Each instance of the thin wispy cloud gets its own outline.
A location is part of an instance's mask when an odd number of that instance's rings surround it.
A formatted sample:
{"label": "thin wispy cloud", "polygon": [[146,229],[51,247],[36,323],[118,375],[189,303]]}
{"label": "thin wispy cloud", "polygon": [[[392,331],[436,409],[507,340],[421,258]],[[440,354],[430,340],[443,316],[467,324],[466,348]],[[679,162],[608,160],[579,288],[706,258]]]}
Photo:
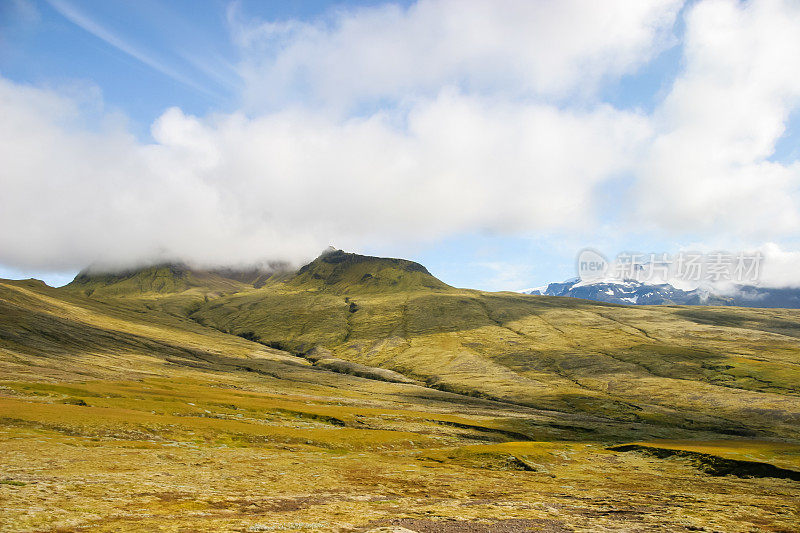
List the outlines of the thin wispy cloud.
{"label": "thin wispy cloud", "polygon": [[212,53],[201,54],[185,51],[178,51],[180,57],[210,79],[217,83],[219,86],[231,91],[239,90],[241,87],[241,80],[235,66],[223,58],[220,54]]}
{"label": "thin wispy cloud", "polygon": [[99,23],[65,0],[46,0],[50,6],[71,22],[120,51],[135,59],[154,70],[174,80],[211,97],[220,98],[219,95],[174,69],[168,66],[140,48],[132,44]]}

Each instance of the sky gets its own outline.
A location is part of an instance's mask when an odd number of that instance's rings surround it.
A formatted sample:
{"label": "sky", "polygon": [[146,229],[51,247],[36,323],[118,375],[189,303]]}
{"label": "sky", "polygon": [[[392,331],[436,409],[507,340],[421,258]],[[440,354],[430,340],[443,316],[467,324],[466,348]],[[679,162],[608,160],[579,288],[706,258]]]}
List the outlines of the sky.
{"label": "sky", "polygon": [[348,251],[414,259],[451,285],[489,290],[516,290],[573,277],[577,252],[589,246],[611,257],[621,252],[674,253],[683,250],[759,251],[765,255],[764,285],[800,287],[800,2],[709,0],[512,1],[422,0],[414,2],[320,1],[0,0],[0,278],[38,278],[60,286],[89,264],[110,269],[173,260],[204,266],[244,266],[280,260],[302,265],[329,245]]}

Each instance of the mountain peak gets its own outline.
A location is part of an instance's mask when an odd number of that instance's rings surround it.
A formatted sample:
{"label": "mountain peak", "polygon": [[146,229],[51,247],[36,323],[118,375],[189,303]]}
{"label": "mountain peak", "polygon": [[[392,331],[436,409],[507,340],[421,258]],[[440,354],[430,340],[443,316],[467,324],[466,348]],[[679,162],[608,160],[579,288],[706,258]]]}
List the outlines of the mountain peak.
{"label": "mountain peak", "polygon": [[80,291],[89,296],[98,295],[117,297],[139,296],[146,294],[171,294],[183,292],[192,289],[199,289],[201,293],[214,292],[232,292],[251,287],[262,287],[273,275],[288,271],[288,265],[271,264],[266,267],[255,267],[244,269],[229,268],[207,269],[194,268],[182,263],[163,263],[121,270],[106,270],[93,267],[82,270],[66,288]]}
{"label": "mountain peak", "polygon": [[132,268],[121,270],[110,270],[91,267],[82,270],[66,287],[72,289],[78,289],[90,295],[98,290],[109,295],[126,295],[136,293],[166,293],[183,291],[190,287],[189,274],[190,270],[187,265],[180,263],[162,263],[136,268]]}
{"label": "mountain peak", "polygon": [[373,292],[420,289],[445,289],[450,287],[436,278],[422,265],[410,260],[369,256],[346,252],[330,247],[315,260],[299,269],[294,279],[289,282],[296,285],[339,291],[360,290]]}
{"label": "mountain peak", "polygon": [[330,245],[320,254],[319,258],[320,257],[333,253],[340,252],[342,251],[338,249],[331,245]]}

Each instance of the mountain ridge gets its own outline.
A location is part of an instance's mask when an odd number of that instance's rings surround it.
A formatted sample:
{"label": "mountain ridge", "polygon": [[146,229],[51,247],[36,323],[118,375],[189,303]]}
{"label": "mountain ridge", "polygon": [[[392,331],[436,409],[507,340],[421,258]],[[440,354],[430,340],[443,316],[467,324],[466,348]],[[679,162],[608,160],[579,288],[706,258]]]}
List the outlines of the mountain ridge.
{"label": "mountain ridge", "polygon": [[634,280],[614,281],[581,281],[578,277],[562,282],[549,283],[546,287],[517,291],[523,294],[567,297],[629,305],[701,305],[800,309],[800,289],[792,288],[771,288],[752,285],[737,285],[721,290],[710,287],[703,287],[690,290],[682,290],[668,283],[651,284]]}
{"label": "mountain ridge", "polygon": [[78,291],[90,297],[119,297],[168,296],[194,291],[205,296],[225,294],[261,288],[269,284],[281,283],[300,289],[324,290],[337,292],[360,291],[376,292],[413,289],[430,290],[445,290],[451,287],[435,277],[422,265],[410,260],[361,255],[330,248],[313,260],[297,269],[293,269],[287,263],[272,263],[268,267],[228,268],[200,269],[179,262],[163,263],[113,271],[86,269],[77,274],[73,281],[62,288],[67,291]]}

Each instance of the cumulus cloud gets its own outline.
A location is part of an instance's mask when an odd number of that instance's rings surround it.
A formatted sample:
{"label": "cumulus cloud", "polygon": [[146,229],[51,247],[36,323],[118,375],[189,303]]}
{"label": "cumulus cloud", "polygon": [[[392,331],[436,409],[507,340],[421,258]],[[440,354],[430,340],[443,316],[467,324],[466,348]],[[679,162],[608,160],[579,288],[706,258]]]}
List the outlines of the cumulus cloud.
{"label": "cumulus cloud", "polygon": [[[715,282],[709,281],[691,281],[678,278],[671,278],[666,281],[677,287],[687,290],[692,290],[698,287],[711,289],[718,293],[733,296],[741,293],[741,287],[755,286],[767,288],[800,288],[800,278],[797,266],[800,262],[800,251],[789,250],[779,244],[772,242],[768,242],[761,245],[737,251],[733,256],[733,268],[736,267],[736,257],[738,253],[758,258],[755,263],[747,263],[744,268],[753,268],[745,279],[741,280],[731,279],[721,279]],[[724,251],[707,249],[704,254],[726,253]]]}
{"label": "cumulus cloud", "polygon": [[790,235],[800,229],[800,165],[796,163],[783,164],[770,159],[792,113],[800,103],[800,24],[800,4],[794,1],[770,0],[751,2],[708,0],[694,5],[687,13],[684,46],[685,68],[652,119],[658,133],[644,159],[638,182],[639,216],[662,228],[767,238]]}
{"label": "cumulus cloud", "polygon": [[342,121],[300,110],[282,111],[249,119],[240,113],[196,118],[173,107],[152,125],[153,144],[141,144],[119,128],[93,132],[74,123],[77,111],[73,103],[50,92],[1,81],[0,108],[6,118],[0,140],[0,156],[6,163],[0,224],[13,230],[0,234],[3,261],[11,265],[77,267],[92,261],[117,262],[177,257],[209,264],[246,263],[266,259],[298,260],[313,255],[329,243],[355,248],[387,241],[430,241],[458,231],[486,228],[500,230],[565,227],[585,222],[591,206],[591,185],[631,165],[631,146],[648,135],[643,117],[604,107],[588,112],[567,112],[548,105],[509,105],[448,92],[404,110],[402,127],[397,116],[385,113]]}
{"label": "cumulus cloud", "polygon": [[151,125],[152,142],[137,140],[119,120],[85,109],[86,101],[0,78],[0,183],[0,264],[27,269],[75,269],[93,263],[116,265],[177,259],[208,265],[244,265],[266,260],[303,261],[329,244],[356,250],[375,245],[429,242],[466,231],[541,232],[587,228],[603,216],[595,191],[622,176],[631,177],[635,201],[631,214],[636,224],[676,232],[700,228],[711,241],[718,232],[750,232],[772,241],[797,230],[799,166],[769,160],[800,95],[798,6],[789,2],[701,1],[686,9],[685,66],[668,95],[651,116],[600,102],[599,88],[646,63],[668,44],[680,2],[462,2],[423,0],[407,8],[390,5],[336,12],[322,22],[252,22],[233,11],[234,36],[243,49],[244,107],[238,112],[193,116],[176,107],[167,110]]}
{"label": "cumulus cloud", "polygon": [[797,266],[800,262],[800,251],[788,250],[778,244],[773,242],[769,242],[752,251],[761,253],[763,257],[763,267],[760,273],[759,280],[759,284],[768,287],[800,287],[800,279]]}
{"label": "cumulus cloud", "polygon": [[403,99],[411,95],[434,95],[444,86],[460,85],[480,94],[500,94],[506,97],[544,96],[557,100],[593,93],[601,81],[633,71],[671,41],[671,31],[681,0],[653,0],[645,1],[607,0],[601,3],[573,0],[554,2],[506,0],[487,2],[480,0],[420,0],[406,8],[391,4],[334,13],[327,19],[314,22],[255,22],[241,19],[235,8],[231,14],[236,37],[244,51],[242,74],[247,83],[246,99],[254,109],[268,109],[301,99],[302,103],[350,107],[365,102]]}

